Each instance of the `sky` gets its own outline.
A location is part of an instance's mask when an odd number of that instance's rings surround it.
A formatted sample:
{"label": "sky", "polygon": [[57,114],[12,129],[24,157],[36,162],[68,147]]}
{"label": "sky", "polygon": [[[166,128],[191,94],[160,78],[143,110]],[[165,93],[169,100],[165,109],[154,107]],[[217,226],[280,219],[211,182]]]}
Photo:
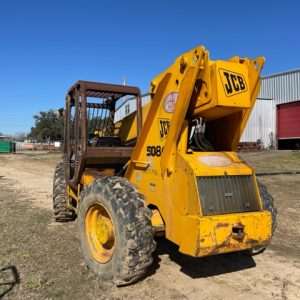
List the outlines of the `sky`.
{"label": "sky", "polygon": [[266,59],[263,76],[300,67],[300,1],[259,0],[243,1],[159,0],[144,1],[128,0],[35,0],[0,0],[0,133],[13,134],[20,132],[29,132],[34,123],[33,116],[41,111],[63,107],[66,90],[77,80],[85,80],[121,84],[125,76],[127,85],[139,86],[143,94],[147,92],[152,78],[159,74],[171,64],[177,56],[199,45],[204,45],[210,52],[211,59],[228,59],[235,55],[252,58],[263,55]]}

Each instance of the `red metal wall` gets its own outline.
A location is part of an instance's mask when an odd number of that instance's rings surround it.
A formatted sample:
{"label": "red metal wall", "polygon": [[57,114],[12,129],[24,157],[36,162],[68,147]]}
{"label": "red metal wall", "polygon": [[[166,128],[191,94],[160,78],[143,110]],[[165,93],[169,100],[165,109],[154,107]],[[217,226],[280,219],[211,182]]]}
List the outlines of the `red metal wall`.
{"label": "red metal wall", "polygon": [[287,138],[300,138],[300,101],[296,101],[298,102],[294,102],[280,105],[277,106],[277,137],[278,139]]}

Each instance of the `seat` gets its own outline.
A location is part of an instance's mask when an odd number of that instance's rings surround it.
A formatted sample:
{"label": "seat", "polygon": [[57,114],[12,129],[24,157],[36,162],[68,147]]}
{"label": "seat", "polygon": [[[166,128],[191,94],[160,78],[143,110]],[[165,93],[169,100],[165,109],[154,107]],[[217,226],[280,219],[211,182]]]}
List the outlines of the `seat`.
{"label": "seat", "polygon": [[121,139],[119,137],[113,136],[103,136],[98,138],[96,143],[95,146],[96,147],[120,147],[121,145]]}

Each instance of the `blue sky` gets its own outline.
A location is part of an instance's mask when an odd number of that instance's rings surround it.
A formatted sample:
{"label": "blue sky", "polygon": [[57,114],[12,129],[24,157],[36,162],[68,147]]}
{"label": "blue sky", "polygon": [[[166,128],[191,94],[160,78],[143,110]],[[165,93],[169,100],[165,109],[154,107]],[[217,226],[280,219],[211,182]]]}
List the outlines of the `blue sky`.
{"label": "blue sky", "polygon": [[0,0],[0,85],[1,89],[0,106],[0,132],[8,134],[19,132],[29,132],[34,122],[32,116],[38,112],[63,107],[66,90],[78,79],[122,84],[122,78],[126,76],[127,84],[139,86],[143,93],[147,91],[151,79],[165,69],[180,54],[202,43],[210,51],[211,59],[227,59],[235,55],[251,57],[265,56],[267,61],[263,71],[264,75],[300,67],[300,1],[256,1],[209,1],[175,0],[169,1],[93,0],[53,0],[49,1],[15,0]]}

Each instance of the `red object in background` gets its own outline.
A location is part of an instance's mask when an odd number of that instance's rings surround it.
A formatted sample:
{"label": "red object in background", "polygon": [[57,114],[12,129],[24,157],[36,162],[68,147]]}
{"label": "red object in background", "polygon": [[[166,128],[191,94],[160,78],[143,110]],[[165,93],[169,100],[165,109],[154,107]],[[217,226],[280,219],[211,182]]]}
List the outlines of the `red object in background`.
{"label": "red object in background", "polygon": [[277,138],[279,139],[296,138],[300,138],[300,101],[296,101],[298,102],[286,103],[288,104],[282,104],[277,106]]}

